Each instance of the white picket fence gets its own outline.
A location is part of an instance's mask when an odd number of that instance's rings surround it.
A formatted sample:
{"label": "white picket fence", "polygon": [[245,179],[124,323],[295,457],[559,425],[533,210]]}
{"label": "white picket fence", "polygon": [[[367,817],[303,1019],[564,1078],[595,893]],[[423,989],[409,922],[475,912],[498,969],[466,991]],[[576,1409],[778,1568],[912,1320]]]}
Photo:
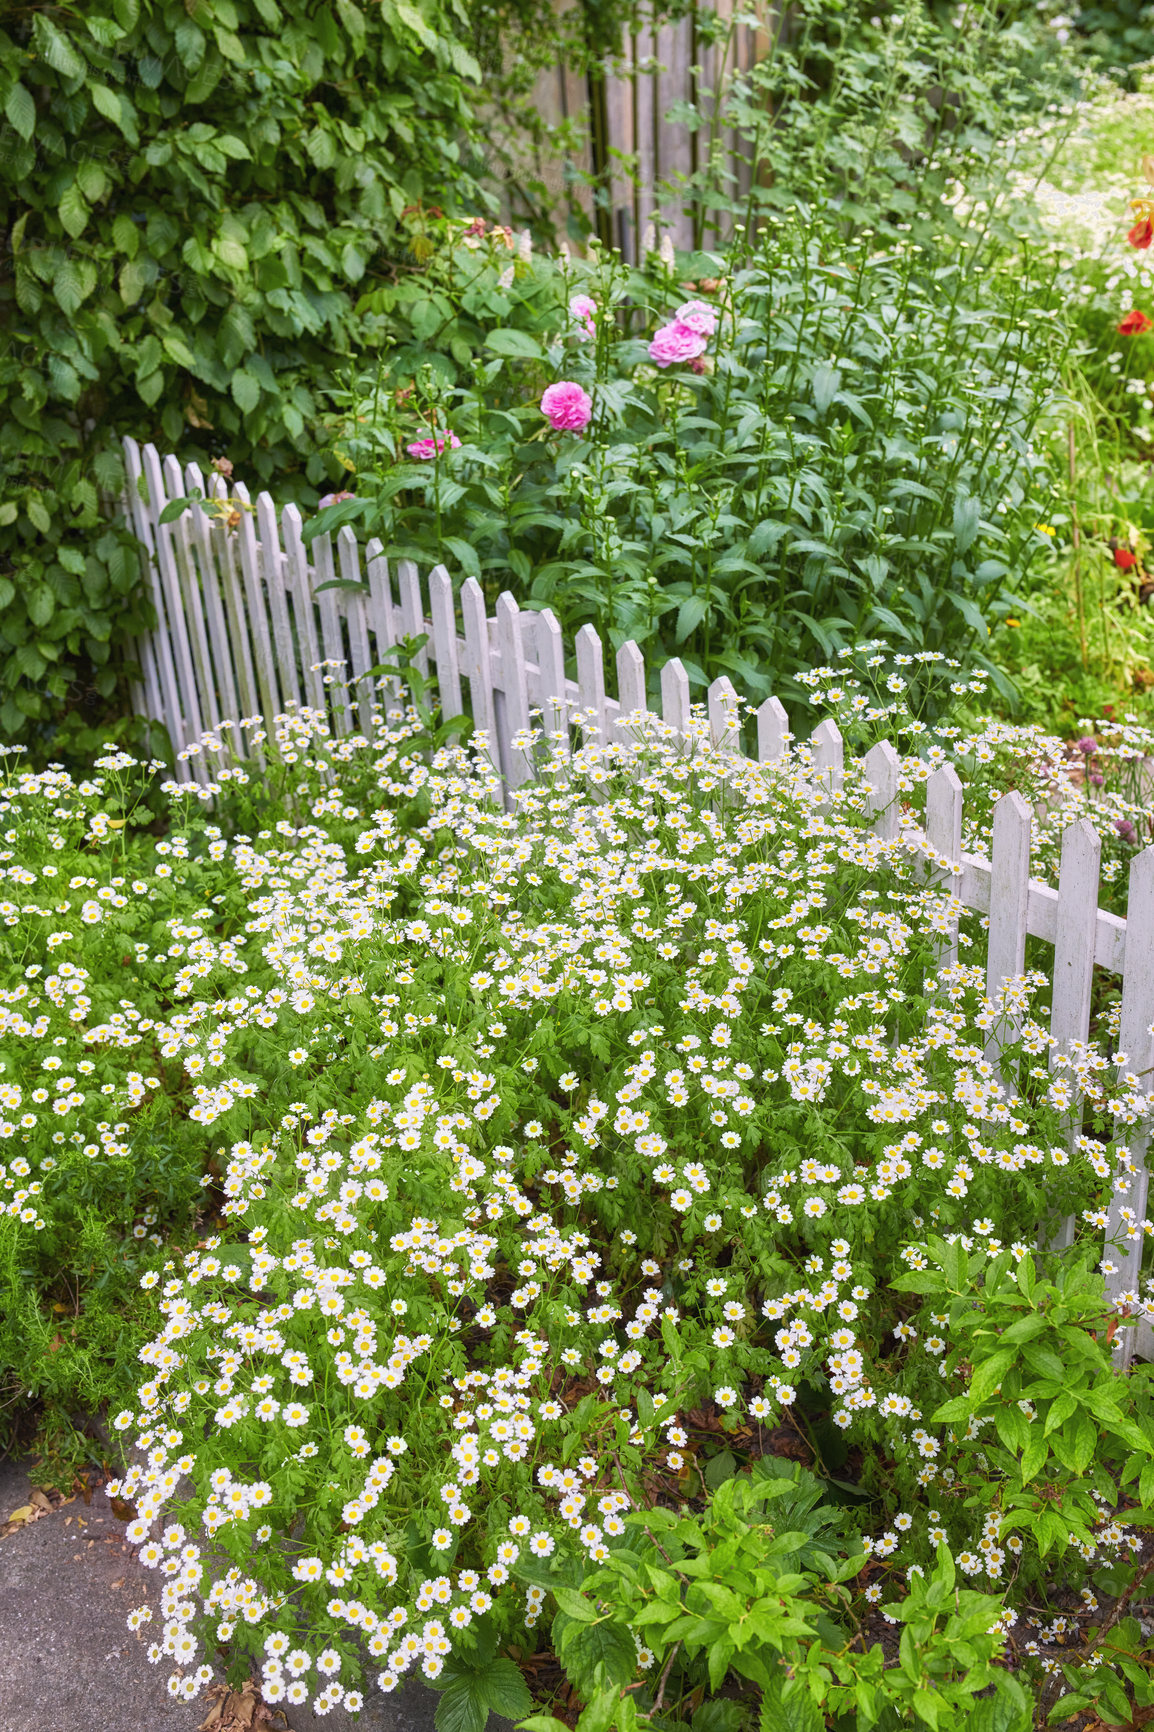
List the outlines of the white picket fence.
{"label": "white picket fence", "polygon": [[[343,680],[356,681],[404,636],[428,636],[418,664],[425,674],[433,664],[444,716],[467,713],[486,734],[497,766],[510,789],[532,773],[512,739],[540,709],[547,729],[562,729],[573,712],[595,714],[600,738],[612,741],[622,719],[647,705],[646,668],[638,645],[626,642],[615,655],[616,697],[607,695],[602,641],[588,624],[575,636],[575,679],[568,678],[560,625],[551,611],[522,611],[510,593],[502,594],[489,618],[482,588],[470,577],[455,598],[449,573],[436,566],[423,582],[414,564],[400,560],[393,571],[372,540],[362,553],[351,528],[303,545],[301,512],[291,504],[278,515],[267,492],[251,504],[247,491],[126,439],[127,507],[137,535],[148,550],[158,625],[138,647],[143,679],[134,696],[137,712],[162,722],[177,750],[223,720],[262,715],[267,723],[292,706],[327,712],[338,734],[369,729],[371,681],[350,699]],[[1051,1033],[1057,1038],[1055,1057],[1088,1038],[1094,964],[1123,977],[1119,1049],[1142,1094],[1154,1093],[1154,846],[1140,852],[1131,863],[1127,919],[1098,908],[1101,838],[1085,818],[1065,830],[1057,890],[1030,878],[1031,807],[1016,791],[1002,796],[994,809],[990,860],[962,853],[962,787],[952,767],[943,766],[927,782],[926,838],[957,870],[940,878],[965,907],[988,916],[987,991],[995,999],[1007,979],[1024,973],[1027,934],[1053,945]],[[1140,1286],[1147,1201],[1146,1130],[1129,1142],[1130,1172],[1117,1175],[1106,1231],[1113,1268],[1106,1281],[1112,1298]],[[879,834],[899,834],[898,756],[882,742],[863,761]],[[737,693],[724,677],[707,689],[708,718],[714,743],[739,750]],[[684,732],[691,718],[690,687],[684,666],[674,658],[659,672],[662,719]],[[788,718],[780,701],[770,697],[757,710],[758,760],[773,763],[788,749]],[[836,785],[844,774],[843,741],[835,724],[827,719],[810,738],[816,765]],[[198,492],[240,508],[234,526],[195,507],[165,525],[158,521],[166,503]],[[1121,1331],[1115,1359],[1154,1358],[1154,1328]],[[205,782],[212,766],[199,754],[178,765],[178,773]],[[1042,1241],[1069,1243],[1073,1222],[1040,1226]],[[344,663],[343,679],[326,686],[321,661]],[[313,591],[337,577],[365,588]],[[1001,1041],[992,1033],[986,1054],[996,1065]]]}

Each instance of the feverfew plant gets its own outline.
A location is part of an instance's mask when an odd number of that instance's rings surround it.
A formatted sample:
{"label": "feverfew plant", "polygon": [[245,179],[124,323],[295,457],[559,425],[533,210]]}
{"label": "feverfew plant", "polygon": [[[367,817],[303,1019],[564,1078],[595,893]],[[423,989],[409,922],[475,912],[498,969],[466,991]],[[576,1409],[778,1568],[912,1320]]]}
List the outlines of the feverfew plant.
{"label": "feverfew plant", "polygon": [[[182,1059],[190,1118],[212,1142],[224,1228],[142,1278],[164,1321],[142,1352],[147,1381],[115,1421],[137,1452],[115,1489],[137,1505],[129,1536],[164,1577],[153,1659],[173,1659],[172,1694],[192,1700],[221,1664],[235,1677],[258,1665],[267,1702],[360,1708],[365,1667],[386,1692],[413,1671],[448,1687],[509,1642],[529,1642],[549,1592],[528,1575],[545,1559],[592,1571],[608,1562],[631,1511],[696,1484],[704,1413],[724,1436],[824,1418],[864,1455],[866,1479],[897,1511],[868,1549],[901,1614],[921,1545],[977,1567],[1012,1629],[1014,1600],[1085,1586],[1103,1559],[1130,1555],[1116,1487],[1057,1564],[1019,1522],[1012,1573],[988,1526],[1003,1497],[997,1475],[978,1493],[938,1406],[969,1387],[948,1314],[924,1331],[889,1285],[900,1268],[925,1269],[930,1235],[983,1266],[1022,1266],[1042,1219],[1072,1212],[1095,1259],[1116,1149],[1145,1107],[1093,1049],[1052,1075],[1036,976],[1009,983],[999,1004],[984,1001],[977,924],[968,930],[976,962],[936,968],[957,908],[934,886],[923,844],[875,835],[860,770],[832,789],[804,746],[768,769],[711,749],[704,723],[684,737],[642,714],[608,747],[521,736],[539,776],[502,805],[483,741],[429,751],[418,720],[381,716],[374,734],[333,740],[307,711],[249,735],[289,768],[294,817],[261,824],[262,789],[219,730],[200,744],[213,771],[208,788],[170,786],[190,863],[211,876],[235,937],[195,936],[167,976],[174,1009],[152,1032],[162,1056]],[[864,1616],[876,1592],[868,1572],[852,1588]],[[1071,1152],[1067,1115],[1077,1108],[1087,1129]],[[1008,1039],[997,1070],[985,1050],[997,1031]],[[242,950],[251,971],[242,994],[231,979]],[[1126,1393],[1127,1423],[1150,1423]]]}

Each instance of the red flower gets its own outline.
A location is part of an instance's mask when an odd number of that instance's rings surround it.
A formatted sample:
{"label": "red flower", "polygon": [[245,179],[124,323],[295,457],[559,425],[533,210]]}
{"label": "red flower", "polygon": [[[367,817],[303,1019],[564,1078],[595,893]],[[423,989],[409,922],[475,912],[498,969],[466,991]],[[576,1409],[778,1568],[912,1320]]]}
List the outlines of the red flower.
{"label": "red flower", "polygon": [[1116,328],[1119,334],[1128,335],[1142,334],[1154,327],[1154,320],[1139,309],[1135,308],[1125,315]]}
{"label": "red flower", "polygon": [[1137,563],[1137,558],[1132,552],[1123,548],[1116,548],[1113,553],[1113,559],[1117,568],[1124,571],[1133,568]]}
{"label": "red flower", "polygon": [[1149,248],[1154,240],[1154,223],[1149,216],[1141,218],[1129,231],[1128,238],[1131,245],[1137,249],[1144,250]]}

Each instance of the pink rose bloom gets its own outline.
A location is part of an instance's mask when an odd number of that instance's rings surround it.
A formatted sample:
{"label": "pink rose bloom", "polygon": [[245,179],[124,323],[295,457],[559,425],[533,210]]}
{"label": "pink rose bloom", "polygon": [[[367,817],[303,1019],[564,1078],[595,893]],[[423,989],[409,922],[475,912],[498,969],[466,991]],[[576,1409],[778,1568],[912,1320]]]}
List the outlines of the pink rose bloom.
{"label": "pink rose bloom", "polygon": [[411,443],[406,448],[408,455],[418,460],[431,460],[440,455],[447,446],[451,449],[460,448],[461,441],[453,432],[447,434],[439,433],[425,439]]}
{"label": "pink rose bloom", "polygon": [[578,431],[587,426],[592,416],[592,401],[588,394],[579,384],[569,381],[560,381],[548,387],[543,394],[540,406],[543,413],[555,431]]}
{"label": "pink rose bloom", "polygon": [[676,320],[657,331],[649,344],[649,355],[654,364],[663,368],[692,361],[703,354],[707,346],[707,337]]}
{"label": "pink rose bloom", "polygon": [[569,311],[571,319],[580,327],[583,334],[591,338],[595,336],[595,316],[597,312],[597,305],[591,297],[582,294],[572,296],[569,302]]}
{"label": "pink rose bloom", "polygon": [[678,309],[675,315],[675,322],[685,326],[701,335],[709,337],[716,331],[718,317],[716,308],[700,300],[693,299],[687,302]]}
{"label": "pink rose bloom", "polygon": [[319,499],[318,510],[355,498],[355,493],[348,491],[338,491],[327,494]]}

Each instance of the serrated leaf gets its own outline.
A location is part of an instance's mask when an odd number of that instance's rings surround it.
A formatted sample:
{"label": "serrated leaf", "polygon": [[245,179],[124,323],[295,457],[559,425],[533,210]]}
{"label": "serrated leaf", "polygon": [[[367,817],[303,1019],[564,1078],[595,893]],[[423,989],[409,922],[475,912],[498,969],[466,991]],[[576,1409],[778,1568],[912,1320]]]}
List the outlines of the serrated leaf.
{"label": "serrated leaf", "polygon": [[770,1672],[771,1684],[763,1692],[760,1720],[760,1732],[824,1732],[825,1718],[802,1681],[788,1679]]}
{"label": "serrated leaf", "polygon": [[19,136],[26,141],[31,138],[35,128],[36,118],[35,103],[31,93],[18,81],[9,92],[4,109],[5,116]]}
{"label": "serrated leaf", "polygon": [[56,25],[41,12],[36,12],[32,20],[33,40],[41,57],[51,68],[62,76],[70,79],[82,77],[85,70],[85,63],[70,41]]}
{"label": "serrated leaf", "polygon": [[103,84],[93,84],[88,87],[94,105],[99,113],[116,127],[133,146],[138,142],[132,106],[128,101]]}

